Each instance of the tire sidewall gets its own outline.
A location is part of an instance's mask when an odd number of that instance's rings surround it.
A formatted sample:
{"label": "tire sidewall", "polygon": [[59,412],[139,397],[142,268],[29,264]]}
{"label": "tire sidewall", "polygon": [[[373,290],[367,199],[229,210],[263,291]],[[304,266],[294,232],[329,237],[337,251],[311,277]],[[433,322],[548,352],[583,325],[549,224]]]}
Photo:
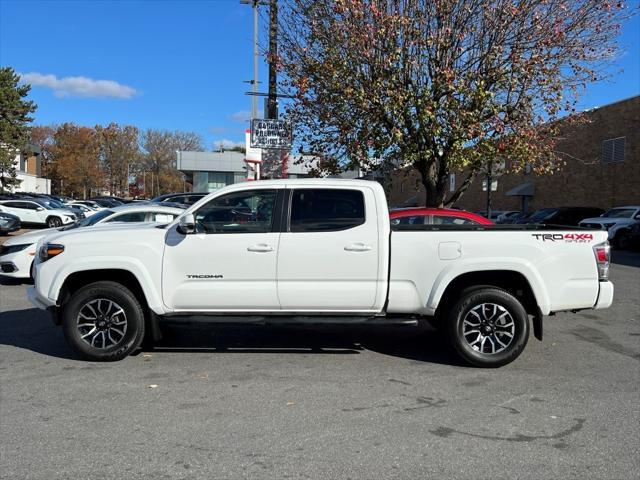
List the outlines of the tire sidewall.
{"label": "tire sidewall", "polygon": [[62,221],[59,217],[53,216],[47,219],[46,223],[48,228],[56,228],[61,226],[62,225]]}
{"label": "tire sidewall", "polygon": [[[144,315],[139,302],[131,292],[120,284],[113,282],[98,282],[87,286],[74,293],[63,309],[62,322],[64,336],[72,349],[85,359],[96,361],[113,361],[123,359],[139,346],[144,335]],[[123,340],[117,344],[106,349],[94,348],[82,339],[77,328],[77,317],[80,310],[85,304],[98,298],[102,298],[114,301],[124,310],[127,320],[127,329]]]}
{"label": "tire sidewall", "polygon": [[[522,304],[511,294],[503,290],[495,288],[484,288],[473,290],[463,295],[450,311],[448,322],[448,332],[452,345],[461,358],[472,365],[482,367],[499,367],[507,364],[514,360],[520,355],[527,343],[530,329],[528,316]],[[463,331],[464,318],[471,309],[483,303],[493,303],[501,306],[507,310],[513,319],[515,326],[515,332],[514,337],[505,351],[494,354],[483,354],[473,349],[464,338]]]}

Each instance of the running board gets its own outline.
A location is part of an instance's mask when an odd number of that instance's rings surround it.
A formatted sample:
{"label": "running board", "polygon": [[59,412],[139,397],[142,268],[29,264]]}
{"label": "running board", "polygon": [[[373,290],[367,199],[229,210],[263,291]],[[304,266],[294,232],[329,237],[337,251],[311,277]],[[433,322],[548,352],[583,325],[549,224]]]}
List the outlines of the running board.
{"label": "running board", "polygon": [[269,315],[259,316],[219,315],[189,315],[175,314],[158,317],[160,323],[185,324],[223,324],[280,325],[345,325],[418,326],[418,319],[414,317],[346,316],[330,316],[314,315],[304,316],[300,315],[286,316]]}

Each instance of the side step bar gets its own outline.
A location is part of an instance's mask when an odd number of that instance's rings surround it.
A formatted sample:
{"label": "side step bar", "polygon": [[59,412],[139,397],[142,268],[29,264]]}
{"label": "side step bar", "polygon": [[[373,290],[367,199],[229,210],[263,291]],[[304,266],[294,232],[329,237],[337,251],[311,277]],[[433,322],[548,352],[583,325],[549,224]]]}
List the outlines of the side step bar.
{"label": "side step bar", "polygon": [[264,325],[360,325],[401,326],[418,326],[418,319],[414,317],[357,316],[294,315],[290,316],[269,315],[259,316],[219,315],[167,315],[156,318],[160,323],[183,324],[230,324],[237,325],[241,324]]}

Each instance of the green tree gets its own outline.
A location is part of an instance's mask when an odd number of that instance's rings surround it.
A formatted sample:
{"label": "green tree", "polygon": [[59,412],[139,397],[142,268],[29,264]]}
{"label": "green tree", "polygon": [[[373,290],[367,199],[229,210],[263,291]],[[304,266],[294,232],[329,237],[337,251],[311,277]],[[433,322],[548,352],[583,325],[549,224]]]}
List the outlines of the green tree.
{"label": "green tree", "polygon": [[30,90],[30,85],[19,85],[20,78],[11,67],[0,67],[0,192],[19,184],[16,175],[16,169],[14,163],[16,155],[22,151],[28,142],[30,133],[28,124],[34,119],[29,115],[34,113],[37,107],[33,101],[24,100]]}
{"label": "green tree", "polygon": [[[554,120],[574,112],[576,101],[588,83],[605,78],[605,67],[617,53],[616,40],[621,22],[630,15],[621,1],[597,0],[286,0],[282,3],[278,65],[286,75],[282,87],[295,98],[286,113],[293,122],[302,152],[321,155],[323,169],[359,168],[416,168],[426,191],[426,205],[438,206],[454,204],[485,165],[508,158],[509,169],[518,171],[528,162],[540,174],[551,170],[558,159],[554,151]],[[447,196],[449,172],[464,170],[467,176],[456,191]]]}

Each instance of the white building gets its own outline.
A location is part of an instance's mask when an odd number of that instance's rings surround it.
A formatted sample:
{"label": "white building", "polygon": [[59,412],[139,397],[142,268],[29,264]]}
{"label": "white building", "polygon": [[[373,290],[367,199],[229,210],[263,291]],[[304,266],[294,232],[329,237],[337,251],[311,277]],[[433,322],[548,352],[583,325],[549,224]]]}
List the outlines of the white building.
{"label": "white building", "polygon": [[17,154],[13,162],[17,172],[16,176],[20,183],[11,189],[14,192],[22,192],[51,194],[51,180],[40,177],[41,168],[40,149],[35,145],[30,144],[25,152]]}

